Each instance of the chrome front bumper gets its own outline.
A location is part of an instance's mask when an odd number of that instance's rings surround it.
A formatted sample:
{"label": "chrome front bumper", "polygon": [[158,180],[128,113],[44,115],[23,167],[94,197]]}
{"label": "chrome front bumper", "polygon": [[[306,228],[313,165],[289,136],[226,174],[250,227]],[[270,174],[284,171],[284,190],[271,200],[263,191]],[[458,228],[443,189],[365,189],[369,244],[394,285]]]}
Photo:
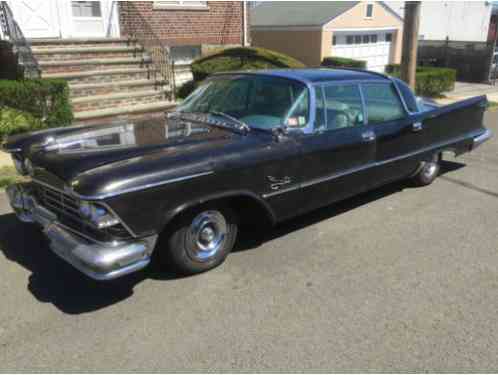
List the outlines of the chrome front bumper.
{"label": "chrome front bumper", "polygon": [[129,242],[100,243],[91,241],[77,234],[57,221],[56,215],[37,204],[36,200],[22,184],[8,186],[7,193],[10,203],[18,218],[24,222],[35,222],[41,225],[49,241],[49,245],[52,251],[83,273],[93,279],[101,281],[115,279],[144,268],[150,263],[152,254],[157,239],[156,235]]}
{"label": "chrome front bumper", "polygon": [[481,135],[474,137],[473,142],[472,149],[474,149],[478,147],[491,138],[492,138],[492,132],[488,129],[486,129]]}

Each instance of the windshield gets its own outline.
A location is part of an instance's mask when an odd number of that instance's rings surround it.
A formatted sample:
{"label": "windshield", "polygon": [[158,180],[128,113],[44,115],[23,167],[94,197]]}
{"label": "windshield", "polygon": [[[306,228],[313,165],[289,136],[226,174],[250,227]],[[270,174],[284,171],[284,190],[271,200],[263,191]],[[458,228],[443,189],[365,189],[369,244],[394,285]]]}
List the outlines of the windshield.
{"label": "windshield", "polygon": [[215,76],[199,86],[177,109],[178,112],[189,113],[207,113],[228,115],[246,124],[252,128],[267,129],[269,130],[284,126],[291,128],[301,128],[307,124],[309,113],[309,93],[306,85],[296,81],[276,77],[252,75]]}

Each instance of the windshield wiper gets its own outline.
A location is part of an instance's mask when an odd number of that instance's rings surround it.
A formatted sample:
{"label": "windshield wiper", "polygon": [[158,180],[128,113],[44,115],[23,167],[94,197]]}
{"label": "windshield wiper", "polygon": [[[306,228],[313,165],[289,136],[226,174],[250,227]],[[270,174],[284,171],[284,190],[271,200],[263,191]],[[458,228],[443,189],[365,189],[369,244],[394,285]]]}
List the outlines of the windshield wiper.
{"label": "windshield wiper", "polygon": [[[207,112],[172,112],[168,113],[168,117],[176,117],[181,119],[185,119],[191,121],[195,121],[221,127],[245,134],[247,134],[251,129],[247,124],[241,121],[234,117],[222,112],[216,111],[211,111]],[[218,121],[214,122],[206,119],[206,115],[216,116],[225,118],[238,125],[237,127],[231,126],[226,122],[222,123]]]}
{"label": "windshield wiper", "polygon": [[218,116],[223,117],[232,121],[239,125],[240,129],[246,133],[248,133],[249,132],[251,128],[244,122],[230,115],[223,112],[217,111],[208,111],[209,114]]}

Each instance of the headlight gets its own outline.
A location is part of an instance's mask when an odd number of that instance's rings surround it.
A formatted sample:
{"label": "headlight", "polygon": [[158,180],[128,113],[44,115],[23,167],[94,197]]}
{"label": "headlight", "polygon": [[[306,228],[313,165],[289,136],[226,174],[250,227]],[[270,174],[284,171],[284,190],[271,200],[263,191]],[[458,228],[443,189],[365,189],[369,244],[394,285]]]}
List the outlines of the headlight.
{"label": "headlight", "polygon": [[83,201],[80,204],[80,209],[79,209],[81,216],[87,219],[100,229],[110,227],[119,224],[119,219],[111,213],[104,207],[98,204]]}

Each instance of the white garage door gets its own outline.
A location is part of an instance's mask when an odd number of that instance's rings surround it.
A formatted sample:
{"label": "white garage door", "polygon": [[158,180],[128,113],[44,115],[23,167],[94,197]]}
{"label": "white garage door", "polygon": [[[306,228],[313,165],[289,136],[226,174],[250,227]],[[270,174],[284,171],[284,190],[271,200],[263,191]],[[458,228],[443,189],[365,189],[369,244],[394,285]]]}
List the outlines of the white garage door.
{"label": "white garage door", "polygon": [[393,37],[393,31],[363,31],[359,32],[334,32],[333,37],[332,56],[343,57],[366,61],[368,70],[380,72],[384,72],[386,64],[390,64],[391,48]]}

